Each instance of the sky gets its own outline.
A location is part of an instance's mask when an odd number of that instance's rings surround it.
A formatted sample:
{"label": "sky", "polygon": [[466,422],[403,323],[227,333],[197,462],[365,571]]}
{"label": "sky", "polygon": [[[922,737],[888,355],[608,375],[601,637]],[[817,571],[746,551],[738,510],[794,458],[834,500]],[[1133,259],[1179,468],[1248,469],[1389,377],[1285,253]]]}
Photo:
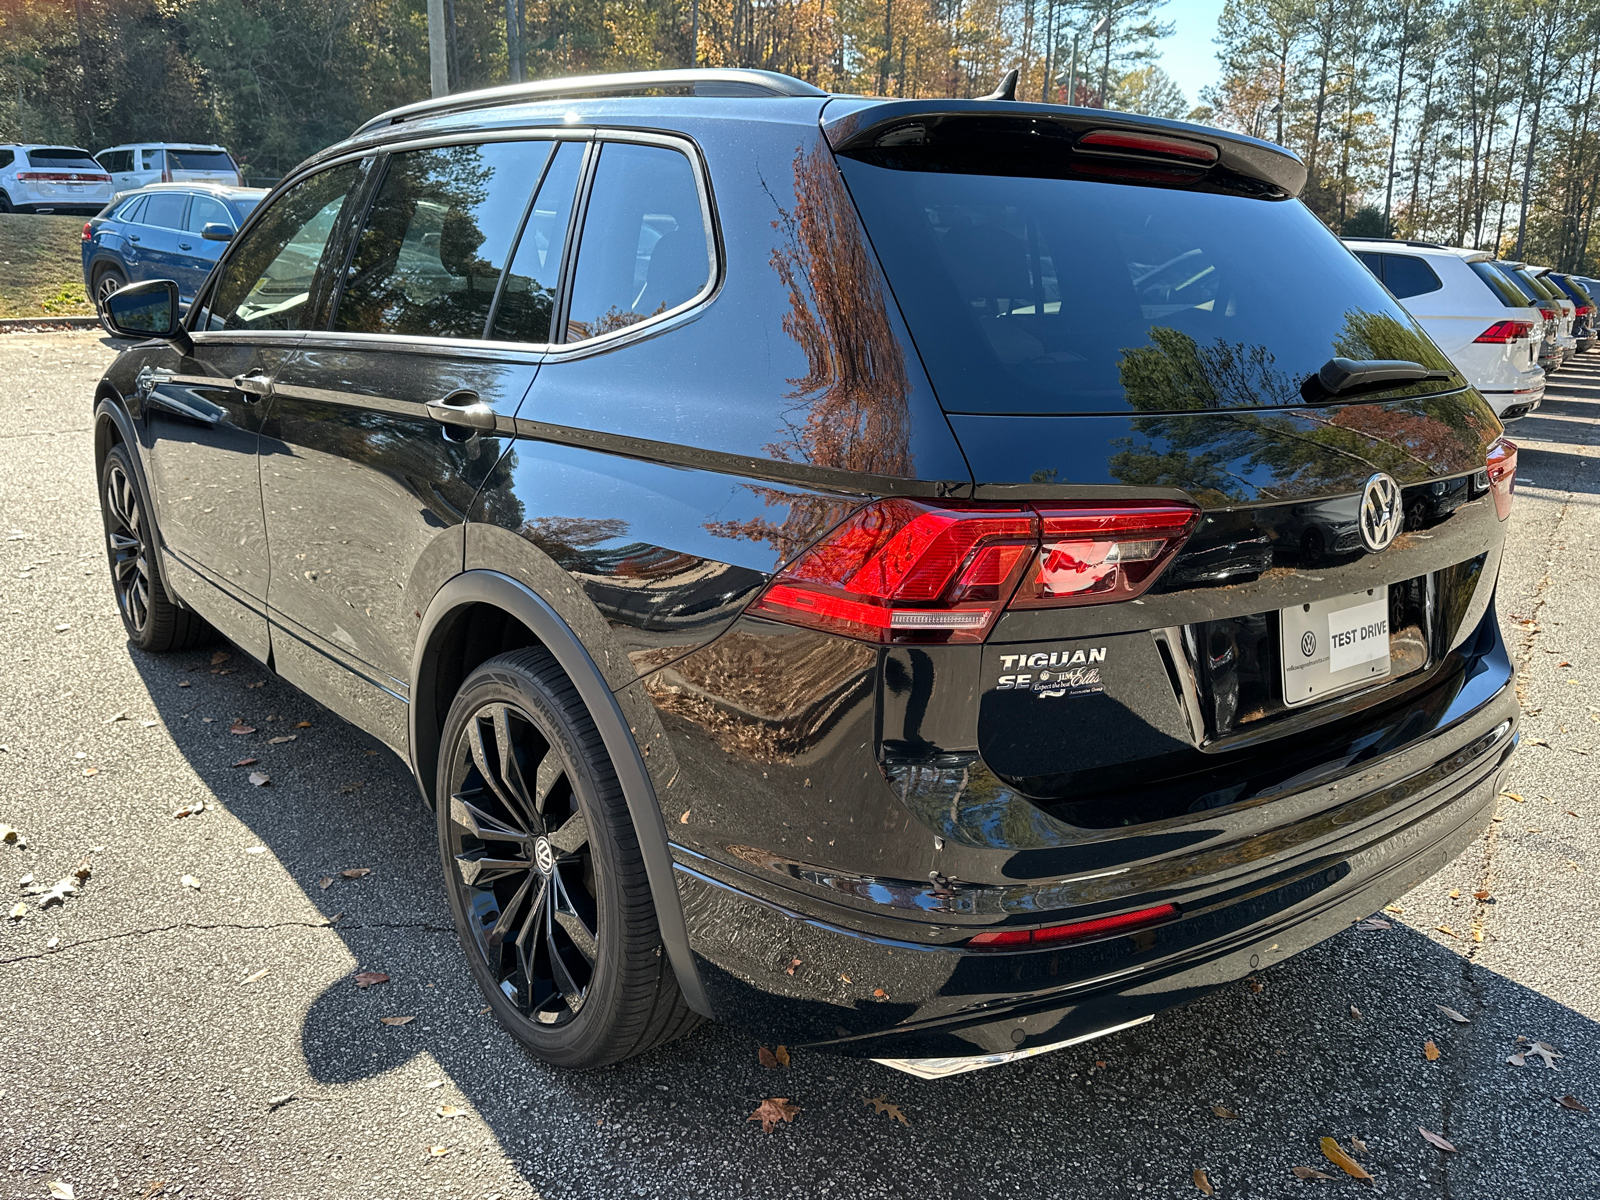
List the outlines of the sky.
{"label": "sky", "polygon": [[1200,88],[1218,81],[1219,70],[1214,42],[1223,0],[1169,0],[1156,12],[1157,19],[1175,25],[1172,36],[1159,43],[1161,54],[1159,64],[1181,89],[1191,107],[1198,104]]}

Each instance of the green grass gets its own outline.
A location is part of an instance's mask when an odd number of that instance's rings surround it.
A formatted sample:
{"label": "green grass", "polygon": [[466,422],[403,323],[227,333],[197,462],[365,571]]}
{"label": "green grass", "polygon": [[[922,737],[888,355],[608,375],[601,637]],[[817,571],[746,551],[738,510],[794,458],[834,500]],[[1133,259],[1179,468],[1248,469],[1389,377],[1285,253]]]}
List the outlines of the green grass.
{"label": "green grass", "polygon": [[93,315],[93,307],[86,295],[82,276],[80,242],[84,217],[0,213],[0,318],[76,315]]}

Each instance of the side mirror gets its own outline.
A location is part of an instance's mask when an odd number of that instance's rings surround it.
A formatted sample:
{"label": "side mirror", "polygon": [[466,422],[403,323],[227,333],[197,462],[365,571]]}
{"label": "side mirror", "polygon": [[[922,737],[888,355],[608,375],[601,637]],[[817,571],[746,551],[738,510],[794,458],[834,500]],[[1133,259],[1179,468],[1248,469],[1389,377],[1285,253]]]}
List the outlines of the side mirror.
{"label": "side mirror", "polygon": [[118,290],[102,301],[104,320],[114,334],[141,339],[154,338],[173,342],[185,355],[193,353],[193,343],[181,322],[179,286],[169,280],[152,280],[135,283]]}
{"label": "side mirror", "polygon": [[236,233],[228,224],[212,222],[204,225],[201,234],[203,240],[230,241]]}

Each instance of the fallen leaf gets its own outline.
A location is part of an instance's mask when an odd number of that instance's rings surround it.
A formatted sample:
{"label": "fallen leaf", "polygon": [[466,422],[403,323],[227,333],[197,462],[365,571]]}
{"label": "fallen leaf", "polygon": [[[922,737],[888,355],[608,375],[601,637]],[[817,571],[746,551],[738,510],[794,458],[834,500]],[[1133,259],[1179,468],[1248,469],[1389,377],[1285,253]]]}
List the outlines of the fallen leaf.
{"label": "fallen leaf", "polygon": [[1361,1139],[1351,1136],[1350,1141],[1354,1152],[1365,1154],[1368,1148],[1366,1143]]}
{"label": "fallen leaf", "polygon": [[54,1200],[75,1200],[75,1192],[72,1185],[58,1180],[50,1180],[47,1185],[49,1194]]}
{"label": "fallen leaf", "polygon": [[1456,1148],[1449,1141],[1425,1128],[1419,1126],[1419,1133],[1431,1144],[1443,1151],[1456,1152]]}
{"label": "fallen leaf", "polygon": [[87,881],[92,873],[92,864],[90,860],[86,858],[79,863],[72,873],[73,877],[80,883]]}
{"label": "fallen leaf", "polygon": [[1400,906],[1393,904],[1385,906],[1384,911],[1397,915],[1403,915],[1405,910]]}
{"label": "fallen leaf", "polygon": [[308,728],[312,727],[312,722],[303,720],[297,723],[294,727],[297,728]]}
{"label": "fallen leaf", "polygon": [[1436,1061],[1440,1056],[1440,1052],[1434,1041],[1430,1039],[1425,1042],[1423,1049],[1423,1053],[1428,1061]]}
{"label": "fallen leaf", "polygon": [[1350,1007],[1350,1013],[1353,1018],[1358,1020],[1362,1019],[1362,1014],[1358,1007],[1353,1004]]}
{"label": "fallen leaf", "polygon": [[104,720],[101,724],[108,725],[129,719],[125,711],[122,711]]}
{"label": "fallen leaf", "polygon": [[1569,1094],[1559,1098],[1556,1102],[1562,1106],[1569,1109],[1585,1113],[1591,1113],[1590,1109],[1575,1097]]}
{"label": "fallen leaf", "polygon": [[192,803],[178,810],[173,813],[173,819],[180,819],[201,813],[205,808],[205,803],[201,800],[197,800]]}
{"label": "fallen leaf", "polygon": [[236,720],[229,728],[229,733],[235,735],[247,735],[256,732],[255,727],[250,727]]}
{"label": "fallen leaf", "polygon": [[466,1110],[453,1105],[440,1105],[437,1109],[437,1115],[443,1118],[452,1119],[462,1117],[468,1115]]}
{"label": "fallen leaf", "polygon": [[1534,1043],[1532,1047],[1526,1051],[1527,1056],[1539,1056],[1547,1068],[1556,1069],[1554,1059],[1564,1056],[1556,1052],[1553,1047],[1542,1041]]}
{"label": "fallen leaf", "polygon": [[1264,984],[1253,977],[1248,979],[1249,988],[1252,993],[1261,993],[1264,989]]}
{"label": "fallen leaf", "polygon": [[872,1106],[875,1114],[887,1114],[890,1120],[897,1120],[904,1125],[909,1125],[908,1121],[897,1105],[888,1103],[885,1096],[880,1095],[879,1097],[865,1099],[862,1103]]}
{"label": "fallen leaf", "polygon": [[1522,1067],[1526,1065],[1526,1058],[1524,1053],[1519,1052],[1511,1055],[1506,1061],[1509,1065],[1513,1065],[1518,1067]]}
{"label": "fallen leaf", "polygon": [[18,831],[14,828],[8,825],[0,824],[0,841],[8,844],[15,843],[18,838]]}
{"label": "fallen leaf", "polygon": [[680,817],[679,820],[679,824],[688,825],[691,810],[686,809]]}
{"label": "fallen leaf", "polygon": [[429,1154],[433,1157],[441,1157],[449,1154],[449,1147],[444,1145],[435,1145],[429,1147]]}
{"label": "fallen leaf", "polygon": [[28,911],[26,902],[17,902],[8,913],[8,919],[15,921],[21,919]]}
{"label": "fallen leaf", "polygon": [[1505,791],[1498,794],[1504,798],[1508,798],[1516,802],[1525,803],[1525,799],[1520,793]]}
{"label": "fallen leaf", "polygon": [[350,879],[359,879],[371,873],[372,868],[352,868],[341,870],[339,873],[342,877]]}
{"label": "fallen leaf", "polygon": [[244,852],[253,855],[258,855],[266,853],[266,847],[257,845],[244,848]]}
{"label": "fallen leaf", "polygon": [[242,981],[242,985],[248,985],[257,982],[266,976],[271,968],[264,968],[246,977]]}
{"label": "fallen leaf", "polygon": [[1491,893],[1487,890],[1480,890],[1473,893],[1473,899],[1480,901],[1486,901],[1490,899]]}
{"label": "fallen leaf", "polygon": [[275,745],[280,744],[284,744],[296,740],[297,735],[282,735],[269,738],[269,744]]}
{"label": "fallen leaf", "polygon": [[256,771],[251,771],[248,777],[248,782],[253,786],[258,787],[267,786],[270,782],[270,776],[262,772]]}
{"label": "fallen leaf", "polygon": [[319,887],[324,890],[331,886],[334,881],[332,876],[324,876],[318,880]]}
{"label": "fallen leaf", "polygon": [[1474,925],[1471,931],[1473,941],[1481,944],[1484,940],[1484,931],[1480,926]]}
{"label": "fallen leaf", "polygon": [[788,966],[785,973],[789,976],[794,976],[796,969],[803,961],[798,958],[794,958]]}
{"label": "fallen leaf", "polygon": [[442,1086],[443,1082],[442,1080],[434,1080],[423,1084],[422,1087],[425,1089],[436,1089]]}
{"label": "fallen leaf", "polygon": [[1320,1142],[1321,1149],[1325,1157],[1351,1177],[1369,1182],[1373,1179],[1359,1164],[1346,1153],[1335,1139],[1328,1137],[1323,1137]]}
{"label": "fallen leaf", "polygon": [[201,886],[200,881],[195,877],[187,874],[181,877],[180,882],[183,886],[198,890]]}
{"label": "fallen leaf", "polygon": [[775,1070],[778,1066],[776,1056],[763,1045],[758,1047],[758,1061],[762,1067]]}
{"label": "fallen leaf", "polygon": [[153,728],[160,724],[159,720],[153,719],[146,720],[142,720],[140,723],[142,728]]}
{"label": "fallen leaf", "polygon": [[354,979],[358,987],[364,989],[370,986],[387,982],[391,979],[386,973],[374,971],[367,971],[354,974]]}
{"label": "fallen leaf", "polygon": [[1220,1118],[1227,1119],[1237,1119],[1237,1114],[1231,1110],[1225,1107],[1217,1105],[1211,1105],[1210,1107],[1213,1114]]}
{"label": "fallen leaf", "polygon": [[791,1057],[785,1045],[779,1045],[774,1052],[774,1056],[779,1066],[785,1068],[790,1067]]}
{"label": "fallen leaf", "polygon": [[1213,1195],[1213,1188],[1204,1169],[1200,1168],[1195,1168],[1192,1174],[1194,1184],[1204,1195],[1209,1196]]}
{"label": "fallen leaf", "polygon": [[191,681],[187,680],[181,680],[177,686],[181,688],[187,688],[191,686]]}
{"label": "fallen leaf", "polygon": [[388,1026],[402,1026],[409,1023],[416,1018],[411,1015],[405,1016],[388,1016],[380,1018],[381,1023]]}
{"label": "fallen leaf", "polygon": [[1446,925],[1438,925],[1436,927],[1437,931],[1446,934],[1450,936],[1459,938],[1460,935],[1455,933],[1455,931]]}
{"label": "fallen leaf", "polygon": [[264,679],[260,681],[254,682],[246,685],[248,690],[258,689],[264,687],[266,682]]}
{"label": "fallen leaf", "polygon": [[840,981],[848,984],[852,982],[851,978],[846,974],[841,973],[839,977]]}
{"label": "fallen leaf", "polygon": [[1470,1023],[1470,1019],[1456,1010],[1447,1006],[1436,1004],[1436,1009],[1453,1021],[1460,1024],[1466,1024]]}
{"label": "fallen leaf", "polygon": [[1302,1166],[1290,1168],[1297,1178],[1304,1180],[1318,1179],[1323,1180],[1330,1180],[1335,1177],[1316,1169]]}
{"label": "fallen leaf", "polygon": [[887,1000],[887,994],[885,989],[881,988],[875,988],[872,994],[875,999],[882,1000]]}
{"label": "fallen leaf", "polygon": [[802,1109],[797,1105],[793,1104],[786,1098],[767,1098],[758,1107],[746,1120],[751,1121],[760,1121],[764,1132],[769,1133],[773,1132],[779,1122],[791,1122]]}
{"label": "fallen leaf", "polygon": [[151,1180],[147,1185],[146,1189],[139,1200],[151,1200],[161,1192],[165,1187],[166,1180]]}
{"label": "fallen leaf", "polygon": [[218,666],[230,660],[231,656],[229,653],[219,650],[212,655],[210,662],[210,666]]}

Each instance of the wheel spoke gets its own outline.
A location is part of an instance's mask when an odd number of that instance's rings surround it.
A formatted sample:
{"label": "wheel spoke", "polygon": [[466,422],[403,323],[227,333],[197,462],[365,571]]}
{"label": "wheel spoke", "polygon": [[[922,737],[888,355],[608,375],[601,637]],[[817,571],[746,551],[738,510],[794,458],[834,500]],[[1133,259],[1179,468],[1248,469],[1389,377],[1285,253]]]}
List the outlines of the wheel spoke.
{"label": "wheel spoke", "polygon": [[564,769],[559,755],[554,746],[550,746],[541,760],[537,769],[533,802],[536,812],[542,816],[544,812],[546,802],[554,786],[563,775]]}
{"label": "wheel spoke", "polygon": [[458,873],[463,883],[471,887],[483,887],[492,882],[528,871],[531,865],[524,859],[506,859],[468,854],[456,855]]}
{"label": "wheel spoke", "polygon": [[555,893],[552,903],[552,914],[555,921],[565,932],[577,949],[591,965],[595,963],[598,953],[597,939],[595,934],[584,921],[574,906],[558,870],[552,877]]}
{"label": "wheel spoke", "polygon": [[481,840],[493,840],[512,841],[527,846],[533,841],[532,835],[492,816],[472,804],[464,793],[456,793],[451,796],[450,816],[455,824]]}
{"label": "wheel spoke", "polygon": [[489,749],[485,744],[483,715],[479,714],[469,723],[468,734],[473,759],[485,784],[509,812],[516,813],[518,807],[507,791],[495,768],[498,754],[492,758]]}
{"label": "wheel spoke", "polygon": [[548,903],[549,915],[546,922],[545,935],[551,963],[552,976],[561,998],[572,1012],[576,1013],[584,1000],[584,989],[577,983],[562,955],[555,936],[557,914],[555,903]]}
{"label": "wheel spoke", "polygon": [[515,797],[520,809],[532,817],[534,825],[543,828],[538,819],[541,810],[530,794],[517,759],[510,724],[511,711],[508,705],[495,705],[491,713],[499,757],[500,777],[507,793]]}
{"label": "wheel spoke", "polygon": [[535,908],[543,903],[546,881],[530,871],[510,902],[501,910],[499,918],[487,936],[487,943],[492,947],[499,947],[515,925],[517,916],[536,880],[539,886],[532,903]]}
{"label": "wheel spoke", "polygon": [[586,819],[582,812],[578,811],[557,829],[548,835],[552,847],[562,856],[575,854],[578,849],[587,843],[589,835]]}

